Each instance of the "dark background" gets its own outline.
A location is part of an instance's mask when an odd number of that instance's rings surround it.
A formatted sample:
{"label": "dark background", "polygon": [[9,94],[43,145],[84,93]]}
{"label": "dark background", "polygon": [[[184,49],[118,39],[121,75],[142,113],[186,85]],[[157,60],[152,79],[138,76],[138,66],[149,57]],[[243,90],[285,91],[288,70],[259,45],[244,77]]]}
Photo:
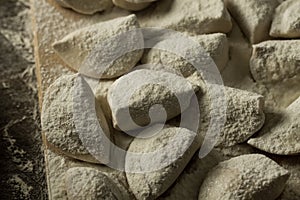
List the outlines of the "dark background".
{"label": "dark background", "polygon": [[32,45],[32,36],[29,0],[0,0],[0,182],[0,199],[35,199],[33,200],[47,199],[47,194],[43,150],[41,141],[40,124],[38,104],[36,83],[33,52]]}

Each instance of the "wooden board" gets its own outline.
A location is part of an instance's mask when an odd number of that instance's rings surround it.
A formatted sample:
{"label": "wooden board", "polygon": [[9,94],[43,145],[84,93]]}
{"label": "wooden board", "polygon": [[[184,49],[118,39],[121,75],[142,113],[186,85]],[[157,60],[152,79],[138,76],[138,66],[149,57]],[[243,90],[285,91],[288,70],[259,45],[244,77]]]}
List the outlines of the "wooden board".
{"label": "wooden board", "polygon": [[[128,12],[115,7],[113,10],[106,13],[101,13],[91,16],[79,14],[69,9],[62,8],[53,0],[31,0],[32,10],[32,16],[34,36],[34,44],[36,67],[36,72],[38,83],[39,105],[42,110],[42,106],[43,96],[49,85],[62,75],[73,73],[67,66],[55,53],[52,47],[52,43],[62,38],[67,34],[80,28],[99,22],[122,16],[128,15]],[[69,167],[73,165],[76,161],[54,153],[49,150],[46,145],[45,145],[45,159],[48,190],[49,199],[67,199],[65,189],[63,184],[64,180],[64,174]],[[46,144],[44,134],[43,136],[44,144]]]}
{"label": "wooden board", "polygon": [[[49,85],[55,81],[59,77],[64,74],[74,73],[67,66],[55,53],[52,47],[53,42],[59,40],[69,33],[89,25],[99,22],[122,16],[128,15],[129,12],[116,8],[106,13],[100,13],[92,16],[82,15],[71,10],[62,8],[53,0],[31,0],[32,6],[32,14],[34,34],[34,39],[36,66],[36,71],[38,82],[40,108],[42,109],[43,96]],[[264,89],[265,86],[258,86],[258,88],[249,75],[248,57],[241,61],[241,56],[232,56],[236,59],[231,59],[228,64],[222,75],[225,81],[225,84],[230,86],[244,89],[262,94],[266,97],[266,102],[274,102],[279,101],[278,105],[286,105],[300,95],[298,84],[291,84],[282,91],[282,86],[272,88]],[[52,152],[45,146],[45,158],[47,179],[48,183],[49,199],[67,199],[64,184],[64,174],[69,167],[76,165],[85,165],[65,157]],[[242,31],[235,31],[236,25],[229,36],[230,52],[233,53],[239,52],[236,55],[246,52],[246,54],[251,52],[251,47],[243,37]],[[241,80],[231,80],[235,77],[241,78]],[[43,135],[43,140],[46,145],[44,136]],[[286,95],[281,94],[284,91]],[[243,76],[240,75],[242,71]]]}

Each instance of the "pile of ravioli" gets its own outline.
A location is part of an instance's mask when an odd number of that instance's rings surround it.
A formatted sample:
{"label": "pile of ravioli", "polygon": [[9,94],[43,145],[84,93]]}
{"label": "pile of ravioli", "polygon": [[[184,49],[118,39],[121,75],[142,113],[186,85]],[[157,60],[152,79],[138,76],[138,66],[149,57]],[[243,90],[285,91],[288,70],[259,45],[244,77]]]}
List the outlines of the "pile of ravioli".
{"label": "pile of ravioli", "polygon": [[[44,96],[42,110],[42,130],[50,150],[73,160],[63,177],[64,181],[59,186],[64,188],[52,188],[52,199],[92,199],[141,200],[164,199],[174,200],[189,199],[205,199],[210,200],[225,199],[267,199],[294,200],[300,198],[300,88],[292,93],[299,95],[286,101],[284,105],[276,104],[271,97],[291,94],[289,87],[275,94],[271,88],[288,85],[294,89],[300,86],[300,0],[277,1],[273,0],[134,0],[56,0],[60,5],[79,13],[89,15],[104,11],[108,12],[115,7],[128,10],[131,14],[85,27],[69,34],[54,43],[53,48],[58,56],[75,72],[70,75],[63,75],[51,84]],[[228,74],[231,61],[239,58],[233,47],[239,46],[239,41],[231,40],[235,33],[235,29],[240,29],[251,53],[247,61],[249,69],[247,73],[252,87],[231,84],[215,85],[223,93],[214,97],[217,102],[226,99],[224,112],[218,112],[222,108],[212,103],[211,89],[200,72],[190,63],[182,57],[155,47],[168,40],[168,35],[150,49],[143,49],[145,37],[141,28],[156,27],[177,31],[200,45],[210,57],[223,77],[223,72]],[[184,113],[192,113],[194,108],[192,104],[193,98],[193,93],[201,114],[199,118],[196,130],[189,127],[181,127],[180,122]],[[215,138],[214,148],[203,158],[198,156],[201,147],[204,143],[208,129],[219,133]],[[155,127],[159,127],[157,132],[149,137],[135,137],[126,133],[137,133],[143,127]],[[210,127],[215,112],[218,119],[224,119],[220,130],[216,127]],[[164,152],[150,160],[148,158],[149,154],[169,145]],[[110,59],[120,48],[132,50],[115,57],[112,63]],[[136,159],[126,152],[140,153],[140,157]],[[123,171],[112,167],[116,159]],[[154,170],[148,170],[152,165],[163,166]],[[118,154],[117,148],[123,149],[125,154]],[[57,191],[65,191],[64,195],[54,193]],[[174,158],[172,163],[163,165],[169,160]],[[179,102],[179,97],[185,98],[184,102]],[[236,74],[232,73],[232,79],[236,78]],[[150,79],[148,84],[140,84]],[[139,172],[130,169],[142,169]],[[172,90],[166,86],[172,86]],[[163,108],[164,112],[157,108]]]}

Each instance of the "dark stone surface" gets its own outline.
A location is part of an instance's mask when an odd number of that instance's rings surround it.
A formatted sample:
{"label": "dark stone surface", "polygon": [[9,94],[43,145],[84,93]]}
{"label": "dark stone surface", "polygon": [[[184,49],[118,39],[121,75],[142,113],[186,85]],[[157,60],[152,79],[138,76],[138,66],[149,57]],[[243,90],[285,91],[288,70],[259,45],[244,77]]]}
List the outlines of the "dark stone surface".
{"label": "dark stone surface", "polygon": [[0,96],[0,174],[0,199],[32,199],[36,200],[43,199],[47,199],[47,195],[44,159],[41,139],[39,114],[35,74],[34,73],[34,63],[32,45],[29,12],[30,5],[28,0],[0,0]]}

